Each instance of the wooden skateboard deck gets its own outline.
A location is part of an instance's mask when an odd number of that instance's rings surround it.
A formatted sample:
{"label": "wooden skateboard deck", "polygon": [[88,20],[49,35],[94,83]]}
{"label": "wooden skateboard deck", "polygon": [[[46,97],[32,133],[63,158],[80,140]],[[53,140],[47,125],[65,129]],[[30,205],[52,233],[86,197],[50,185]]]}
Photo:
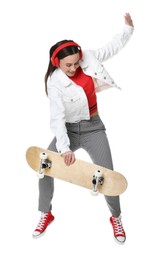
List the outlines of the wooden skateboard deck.
{"label": "wooden skateboard deck", "polygon": [[115,171],[110,170],[101,166],[81,160],[77,159],[75,163],[70,166],[66,166],[63,159],[59,153],[54,152],[34,146],[27,148],[26,155],[26,159],[28,164],[34,171],[38,172],[38,176],[44,177],[44,175],[56,178],[91,190],[94,195],[99,193],[110,196],[115,196],[119,195],[124,192],[127,188],[127,181],[125,177],[121,174]]}

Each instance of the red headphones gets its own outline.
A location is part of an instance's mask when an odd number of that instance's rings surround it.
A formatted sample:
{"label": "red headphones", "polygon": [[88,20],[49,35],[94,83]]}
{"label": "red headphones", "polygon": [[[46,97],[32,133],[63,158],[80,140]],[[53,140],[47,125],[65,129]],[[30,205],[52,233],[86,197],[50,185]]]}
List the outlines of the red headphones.
{"label": "red headphones", "polygon": [[57,47],[54,51],[52,55],[51,60],[52,65],[57,67],[58,65],[59,67],[59,60],[57,56],[56,56],[60,50],[69,46],[77,46],[79,48],[80,52],[80,60],[82,57],[82,53],[81,48],[77,43],[73,42],[69,42],[65,43]]}

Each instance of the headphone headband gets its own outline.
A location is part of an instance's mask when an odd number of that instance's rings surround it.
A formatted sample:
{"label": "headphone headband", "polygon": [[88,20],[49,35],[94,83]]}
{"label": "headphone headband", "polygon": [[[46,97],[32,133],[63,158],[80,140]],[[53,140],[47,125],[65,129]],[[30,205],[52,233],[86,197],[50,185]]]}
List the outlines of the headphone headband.
{"label": "headphone headband", "polygon": [[64,43],[57,47],[54,51],[52,55],[51,60],[53,66],[59,66],[59,60],[57,56],[56,58],[56,56],[60,50],[61,50],[67,47],[72,46],[77,46],[80,50],[80,56],[82,59],[82,53],[81,48],[77,43],[73,42],[68,42]]}

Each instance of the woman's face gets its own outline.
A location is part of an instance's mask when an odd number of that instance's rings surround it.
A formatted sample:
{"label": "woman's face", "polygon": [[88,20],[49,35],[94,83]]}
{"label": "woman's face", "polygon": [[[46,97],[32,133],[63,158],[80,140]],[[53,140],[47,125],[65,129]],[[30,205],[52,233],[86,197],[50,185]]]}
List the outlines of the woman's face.
{"label": "woman's face", "polygon": [[61,69],[66,75],[70,77],[74,76],[76,71],[79,66],[79,63],[80,57],[79,53],[75,53],[77,54],[70,55],[62,59],[60,59],[60,65],[59,65]]}

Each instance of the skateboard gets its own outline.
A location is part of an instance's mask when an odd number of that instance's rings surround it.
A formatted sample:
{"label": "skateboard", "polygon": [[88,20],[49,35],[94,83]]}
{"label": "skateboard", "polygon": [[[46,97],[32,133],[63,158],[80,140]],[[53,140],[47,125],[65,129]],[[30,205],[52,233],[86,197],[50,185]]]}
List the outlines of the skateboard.
{"label": "skateboard", "polygon": [[88,189],[91,191],[92,195],[97,195],[100,193],[104,195],[112,196],[116,196],[122,194],[127,188],[128,183],[125,177],[120,173],[103,167],[92,163],[77,159],[73,165],[67,166],[65,165],[63,157],[59,153],[48,150],[34,146],[32,146],[27,149],[26,154],[26,159],[28,164],[33,170],[37,172],[37,176],[40,178],[44,178],[44,175],[59,179]]}

